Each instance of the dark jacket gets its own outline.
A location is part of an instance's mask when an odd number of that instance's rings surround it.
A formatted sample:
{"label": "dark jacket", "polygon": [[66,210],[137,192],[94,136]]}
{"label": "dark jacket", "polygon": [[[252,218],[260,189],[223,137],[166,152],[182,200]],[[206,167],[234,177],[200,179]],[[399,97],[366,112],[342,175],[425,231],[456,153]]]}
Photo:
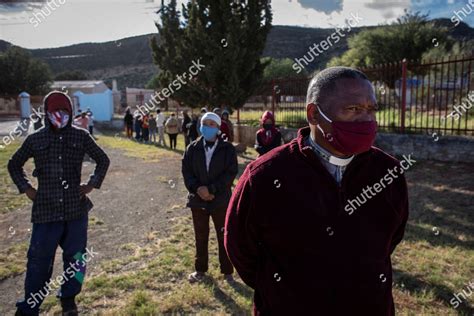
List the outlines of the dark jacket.
{"label": "dark jacket", "polygon": [[277,147],[281,145],[282,140],[280,131],[276,129],[273,131],[271,131],[273,134],[269,143],[265,143],[264,140],[266,131],[262,128],[257,131],[256,135],[256,139],[255,148],[259,155],[262,155]]}
{"label": "dark jacket", "polygon": [[188,115],[184,115],[183,118],[182,126],[181,128],[182,132],[186,134],[187,136],[188,130],[188,124],[191,123],[191,117]]}
{"label": "dark jacket", "polygon": [[131,128],[133,125],[133,116],[130,112],[126,112],[125,116],[124,117],[124,121],[125,125]]}
{"label": "dark jacket", "polygon": [[[220,207],[224,207],[227,205],[231,195],[231,186],[238,172],[238,166],[236,152],[234,146],[230,143],[219,139],[218,143],[212,156],[208,174],[206,166],[203,137],[201,136],[188,145],[183,157],[182,162],[182,172],[186,188],[189,190],[187,206],[193,208],[204,208],[211,210]],[[203,185],[208,187],[209,192],[216,197],[211,201],[203,201],[196,192],[198,187]]]}
{"label": "dark jacket", "polygon": [[198,139],[196,138],[200,136],[199,135],[197,128],[198,128],[198,121],[197,119],[190,121],[190,126],[188,130],[188,137],[192,140]]}
{"label": "dark jacket", "polygon": [[400,165],[397,160],[374,147],[369,151],[356,156],[347,167],[340,187],[323,166],[311,147],[305,146],[303,141],[309,134],[309,127],[299,130],[297,138],[263,156],[247,166],[234,191],[227,210],[225,244],[228,255],[239,274],[246,284],[255,289],[254,312],[261,315],[349,315],[380,316],[394,315],[392,292],[392,269],[390,255],[403,236],[408,214],[407,186],[404,177],[401,173],[380,192],[350,214],[345,209],[349,199],[355,199],[367,185],[371,186],[386,176],[387,169]]}
{"label": "dark jacket", "polygon": [[[256,133],[256,137],[255,146],[254,146],[259,155],[260,156],[281,145],[281,139],[282,141],[281,132],[275,127],[275,117],[271,111],[265,111],[262,115],[260,122],[262,126]],[[263,125],[267,120],[272,120],[272,126],[268,131],[263,128]]]}
{"label": "dark jacket", "polygon": [[100,188],[104,179],[110,163],[109,159],[105,153],[96,143],[92,136],[84,129],[71,125],[71,118],[67,126],[57,131],[53,131],[49,119],[45,116],[45,127],[27,137],[21,146],[9,161],[8,168],[11,178],[18,188],[20,193],[24,193],[31,185],[22,167],[29,158],[34,158],[35,169],[32,175],[38,178],[38,184],[37,193],[33,204],[31,220],[34,223],[75,220],[83,216],[94,206],[88,197],[81,199],[79,190],[81,182],[81,174],[83,158],[86,152],[97,163],[95,169],[88,182],[95,188]]}

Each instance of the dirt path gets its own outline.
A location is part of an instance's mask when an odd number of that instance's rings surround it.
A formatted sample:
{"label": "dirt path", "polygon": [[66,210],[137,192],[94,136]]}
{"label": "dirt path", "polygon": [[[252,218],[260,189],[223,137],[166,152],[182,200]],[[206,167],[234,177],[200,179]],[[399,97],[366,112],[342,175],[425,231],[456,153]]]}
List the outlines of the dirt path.
{"label": "dirt path", "polygon": [[[88,248],[92,247],[98,254],[90,263],[88,269],[88,275],[94,275],[94,268],[102,261],[119,258],[127,252],[119,246],[129,243],[143,244],[147,242],[147,234],[152,231],[158,231],[162,238],[167,236],[174,218],[182,216],[190,216],[189,210],[185,207],[186,199],[186,193],[181,174],[181,156],[178,152],[157,162],[150,163],[138,158],[128,157],[121,150],[105,148],[111,160],[110,169],[101,189],[93,191],[90,196],[95,205],[89,216],[97,219],[90,225],[89,230]],[[31,204],[18,210],[0,216],[0,249],[4,250],[16,244],[29,241],[31,225],[30,220]],[[23,274],[0,281],[0,315],[14,315],[14,302],[23,295],[24,272]],[[84,161],[83,170],[83,182],[94,168],[94,163]],[[54,275],[59,275],[61,271],[61,252],[59,248],[56,257]]]}

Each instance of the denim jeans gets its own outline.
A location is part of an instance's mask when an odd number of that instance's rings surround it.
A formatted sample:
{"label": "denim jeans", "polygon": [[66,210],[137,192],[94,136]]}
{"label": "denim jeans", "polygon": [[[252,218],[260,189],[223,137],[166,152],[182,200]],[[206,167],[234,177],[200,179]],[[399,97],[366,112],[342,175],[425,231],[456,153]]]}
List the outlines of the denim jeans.
{"label": "denim jeans", "polygon": [[62,281],[59,276],[51,281],[50,286],[55,286],[62,285],[57,297],[68,298],[73,297],[80,293],[86,268],[83,254],[86,253],[88,219],[87,214],[81,218],[76,220],[44,223],[34,223],[32,233],[28,254],[27,270],[25,281],[25,299],[17,303],[17,307],[24,313],[28,315],[38,315],[40,305],[49,293],[52,288],[47,285],[52,275],[55,255],[58,245],[63,249],[63,266],[64,270]]}

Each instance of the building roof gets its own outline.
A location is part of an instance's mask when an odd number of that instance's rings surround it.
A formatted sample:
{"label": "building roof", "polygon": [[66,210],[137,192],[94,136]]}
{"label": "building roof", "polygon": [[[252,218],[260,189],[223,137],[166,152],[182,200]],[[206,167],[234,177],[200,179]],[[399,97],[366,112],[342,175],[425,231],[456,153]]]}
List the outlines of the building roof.
{"label": "building roof", "polygon": [[51,87],[54,88],[61,88],[65,86],[69,88],[78,89],[93,88],[101,85],[105,85],[104,81],[98,80],[75,80],[73,81],[54,81]]}
{"label": "building roof", "polygon": [[139,92],[146,93],[153,93],[156,92],[152,89],[148,89],[134,88],[130,88],[126,87],[126,93],[141,93]]}

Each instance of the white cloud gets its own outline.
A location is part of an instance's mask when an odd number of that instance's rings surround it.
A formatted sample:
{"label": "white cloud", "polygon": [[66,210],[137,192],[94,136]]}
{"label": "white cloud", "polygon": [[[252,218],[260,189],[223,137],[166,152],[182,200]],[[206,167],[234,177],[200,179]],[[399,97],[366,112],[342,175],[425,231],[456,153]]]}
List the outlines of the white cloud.
{"label": "white cloud", "polygon": [[[28,22],[39,9],[39,5],[44,5],[45,1],[25,2],[7,5],[5,1],[0,1],[0,39],[6,40],[18,45],[29,48],[40,48],[61,46],[84,42],[97,42],[112,41],[126,37],[157,32],[153,21],[159,17],[154,13],[161,4],[161,0],[65,0],[66,3],[53,12],[36,28]],[[337,25],[342,25],[352,13],[358,13],[363,19],[362,25],[375,25],[389,23],[404,13],[404,9],[410,7],[410,0],[272,0],[273,25],[294,25],[311,27],[332,28]],[[451,18],[453,5],[447,5],[445,0],[443,7],[438,0],[425,0],[422,4],[432,3],[428,7],[433,15]],[[417,0],[413,0],[411,7],[417,9]],[[188,0],[178,0],[178,8],[183,3]],[[454,2],[460,6],[459,0]]]}

